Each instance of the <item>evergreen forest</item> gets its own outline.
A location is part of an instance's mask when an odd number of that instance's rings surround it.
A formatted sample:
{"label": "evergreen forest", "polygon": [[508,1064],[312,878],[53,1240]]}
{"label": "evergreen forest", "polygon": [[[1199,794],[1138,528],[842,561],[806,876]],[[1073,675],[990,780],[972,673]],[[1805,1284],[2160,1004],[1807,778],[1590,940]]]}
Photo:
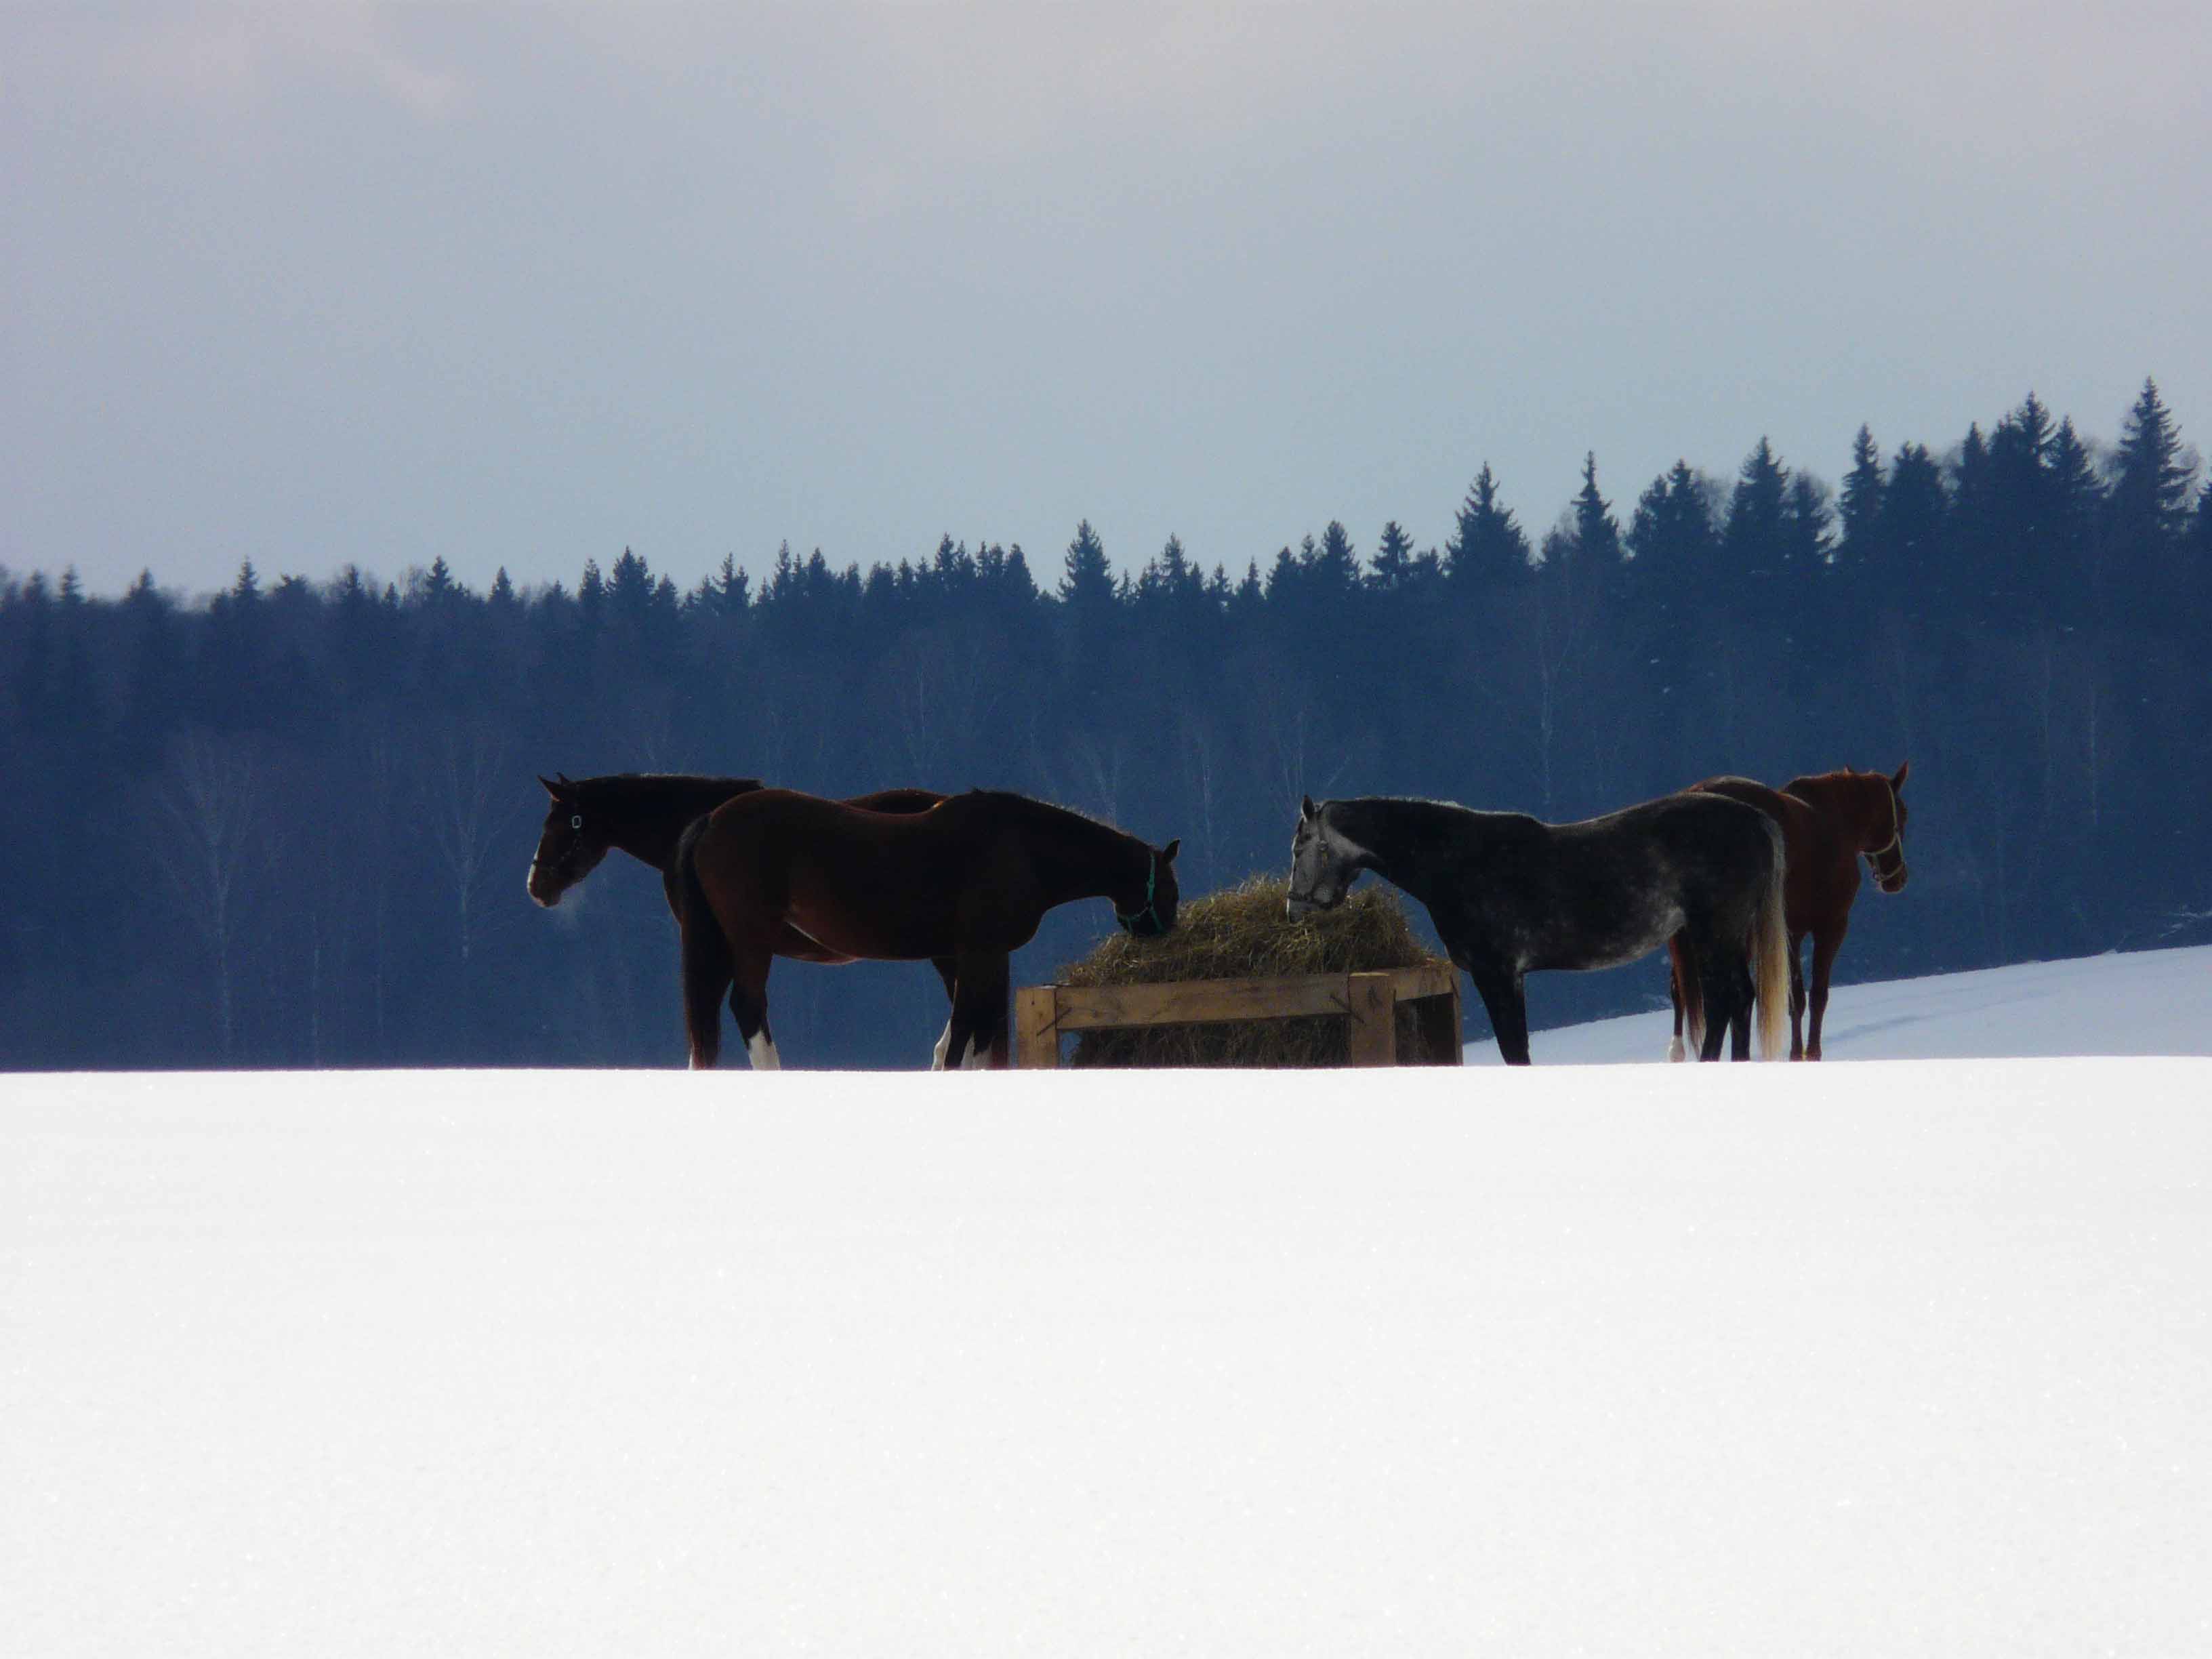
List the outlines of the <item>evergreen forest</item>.
{"label": "evergreen forest", "polygon": [[[1285,867],[1299,796],[1410,793],[1568,820],[1726,772],[1764,779],[1911,760],[1910,888],[1895,899],[1862,890],[1830,1028],[1847,1028],[1849,982],[2212,939],[2212,489],[2152,381],[2102,441],[2033,398],[1942,448],[1858,432],[1836,485],[1762,441],[1729,474],[1680,463],[1645,483],[1610,480],[1586,457],[1581,489],[1554,520],[1529,520],[1483,465],[1443,546],[1419,548],[1398,525],[1318,526],[1294,547],[1208,562],[1181,546],[1109,551],[1086,522],[1047,564],[1015,545],[956,540],[867,568],[783,547],[755,580],[733,556],[690,590],[625,549],[566,584],[471,591],[441,560],[384,580],[350,566],[324,580],[241,567],[226,592],[186,599],[148,572],[119,597],[86,593],[73,570],[0,572],[0,767],[10,805],[9,878],[0,905],[0,1067],[681,1065],[675,934],[655,875],[617,854],[552,912],[528,902],[523,879],[547,805],[534,774],[726,773],[836,796],[900,784],[1012,788],[1091,812],[1158,843],[1180,836],[1185,896]],[[945,1012],[927,964],[778,965],[770,994],[787,1064],[924,1066]],[[1536,1026],[1663,1003],[1662,960],[1601,975],[1532,977]],[[1063,908],[1015,962],[1018,983],[1042,981],[1113,925],[1101,902]]]}

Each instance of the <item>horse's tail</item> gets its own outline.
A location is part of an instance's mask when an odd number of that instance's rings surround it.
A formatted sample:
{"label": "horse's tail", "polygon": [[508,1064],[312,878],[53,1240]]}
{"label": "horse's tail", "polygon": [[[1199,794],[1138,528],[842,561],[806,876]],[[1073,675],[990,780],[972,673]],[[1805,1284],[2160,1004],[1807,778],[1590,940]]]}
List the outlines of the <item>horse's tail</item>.
{"label": "horse's tail", "polygon": [[[1669,1050],[1669,1060],[1683,1059],[1701,1050],[1705,1029],[1702,988],[1695,958],[1686,935],[1679,932],[1669,940],[1668,950],[1676,1017],[1676,1030]],[[1682,1039],[1687,1034],[1687,1051],[1683,1048]]]}
{"label": "horse's tail", "polygon": [[733,970],[733,956],[697,874],[695,848],[708,821],[703,815],[688,825],[680,836],[673,860],[680,936],[685,1020],[693,1069],[709,1069],[717,1063],[721,1035],[721,1001],[730,985]]}
{"label": "horse's tail", "polygon": [[1787,1053],[1784,1031],[1790,996],[1790,954],[1784,903],[1786,865],[1783,830],[1776,820],[1761,814],[1771,848],[1771,866],[1759,902],[1751,950],[1760,1058],[1776,1060]]}

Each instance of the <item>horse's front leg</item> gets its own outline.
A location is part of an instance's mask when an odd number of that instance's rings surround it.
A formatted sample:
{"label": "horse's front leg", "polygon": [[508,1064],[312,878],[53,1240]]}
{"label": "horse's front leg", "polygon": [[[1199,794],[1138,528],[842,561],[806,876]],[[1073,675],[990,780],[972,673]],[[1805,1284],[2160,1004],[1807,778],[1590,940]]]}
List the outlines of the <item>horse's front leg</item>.
{"label": "horse's front leg", "polygon": [[1530,1063],[1525,995],[1522,975],[1507,969],[1468,969],[1470,976],[1490,1018],[1502,1058],[1506,1064],[1525,1066]]}
{"label": "horse's front leg", "polygon": [[718,921],[709,912],[688,917],[679,915],[680,958],[690,1069],[713,1069],[717,1063],[721,1040],[721,1002],[732,982],[730,956]]}

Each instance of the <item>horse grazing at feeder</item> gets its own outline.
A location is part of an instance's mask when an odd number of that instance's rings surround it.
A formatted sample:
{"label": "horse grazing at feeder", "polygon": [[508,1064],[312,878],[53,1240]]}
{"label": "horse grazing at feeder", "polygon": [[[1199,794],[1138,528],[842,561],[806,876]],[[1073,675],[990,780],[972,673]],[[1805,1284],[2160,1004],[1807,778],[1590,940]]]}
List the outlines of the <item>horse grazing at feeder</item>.
{"label": "horse grazing at feeder", "polygon": [[[1878,889],[1887,895],[1900,892],[1910,878],[1900,839],[1910,816],[1900,793],[1911,769],[1907,761],[1892,775],[1845,769],[1792,779],[1778,791],[1746,778],[1718,777],[1692,785],[1692,790],[1727,797],[1753,805],[1774,818],[1783,832],[1787,863],[1784,906],[1789,943],[1790,1059],[1818,1060],[1833,963],[1848,930],[1850,908],[1862,883],[1858,859],[1866,858]],[[1670,990],[1675,1020],[1668,1058],[1683,1059],[1686,1022],[1693,1044],[1700,1041],[1703,1022],[1695,981],[1685,979],[1679,958],[1670,967]],[[1813,939],[1809,1038],[1803,1026],[1808,998],[1801,954],[1807,935]]]}
{"label": "horse grazing at feeder", "polygon": [[676,855],[686,1018],[693,1068],[712,1067],[720,1054],[721,1002],[726,995],[756,1070],[781,1065],[769,1020],[766,980],[780,940],[795,936],[839,960],[928,958],[949,964],[952,1014],[937,1056],[938,1066],[1008,1063],[1009,955],[1034,936],[1046,910],[1083,897],[1107,897],[1121,926],[1137,937],[1158,936],[1174,927],[1179,896],[1173,865],[1180,842],[1156,849],[1132,835],[1066,809],[1008,793],[970,790],[916,813],[890,813],[785,790],[762,790],[732,798],[685,830]]}
{"label": "horse grazing at feeder", "polygon": [[1673,794],[1581,823],[1553,825],[1520,813],[1476,811],[1449,804],[1389,797],[1303,803],[1295,833],[1287,913],[1293,916],[1339,905],[1358,872],[1370,869],[1425,904],[1451,961],[1468,974],[1488,1011],[1502,1056],[1510,1065],[1530,1060],[1523,975],[1531,970],[1603,969],[1632,961],[1679,938],[1708,1007],[1724,1014],[1705,1034],[1701,1058],[1717,1060],[1724,1030],[1734,1030],[1733,1058],[1748,1059],[1750,1013],[1757,1009],[1762,1054],[1778,1050],[1787,979],[1783,912],[1784,854],[1780,830],[1763,812],[1716,794]]}
{"label": "horse grazing at feeder", "polygon": [[[670,909],[681,927],[684,914],[674,869],[678,848],[686,829],[729,799],[764,788],[762,780],[687,775],[611,775],[573,781],[562,773],[551,780],[538,778],[551,800],[527,877],[527,891],[540,907],[553,908],[567,890],[580,883],[613,850],[621,850],[659,872]],[[945,799],[937,792],[909,787],[889,789],[854,798],[851,804],[875,812],[909,813],[926,811]],[[833,966],[854,960],[830,951],[788,928],[773,941],[774,955]],[[933,962],[951,1000],[953,988],[953,965],[949,957]]]}

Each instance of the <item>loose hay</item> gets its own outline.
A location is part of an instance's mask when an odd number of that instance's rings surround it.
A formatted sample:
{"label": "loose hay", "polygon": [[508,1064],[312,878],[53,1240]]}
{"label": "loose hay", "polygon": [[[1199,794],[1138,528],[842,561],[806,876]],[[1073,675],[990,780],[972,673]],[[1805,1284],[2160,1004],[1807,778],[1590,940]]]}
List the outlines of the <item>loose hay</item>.
{"label": "loose hay", "polygon": [[[1182,903],[1175,931],[1159,939],[1139,940],[1118,933],[1107,939],[1088,957],[1060,969],[1059,983],[1094,987],[1373,971],[1437,962],[1416,938],[1394,892],[1379,885],[1362,889],[1335,909],[1293,919],[1285,915],[1286,878],[1255,874],[1239,885]],[[1326,1067],[1347,1064],[1349,1031],[1341,1016],[1083,1031],[1079,1034],[1068,1064],[1073,1066],[1184,1067]],[[1397,1043],[1401,1056],[1420,1053],[1415,1011],[1401,1004],[1397,1012]]]}

